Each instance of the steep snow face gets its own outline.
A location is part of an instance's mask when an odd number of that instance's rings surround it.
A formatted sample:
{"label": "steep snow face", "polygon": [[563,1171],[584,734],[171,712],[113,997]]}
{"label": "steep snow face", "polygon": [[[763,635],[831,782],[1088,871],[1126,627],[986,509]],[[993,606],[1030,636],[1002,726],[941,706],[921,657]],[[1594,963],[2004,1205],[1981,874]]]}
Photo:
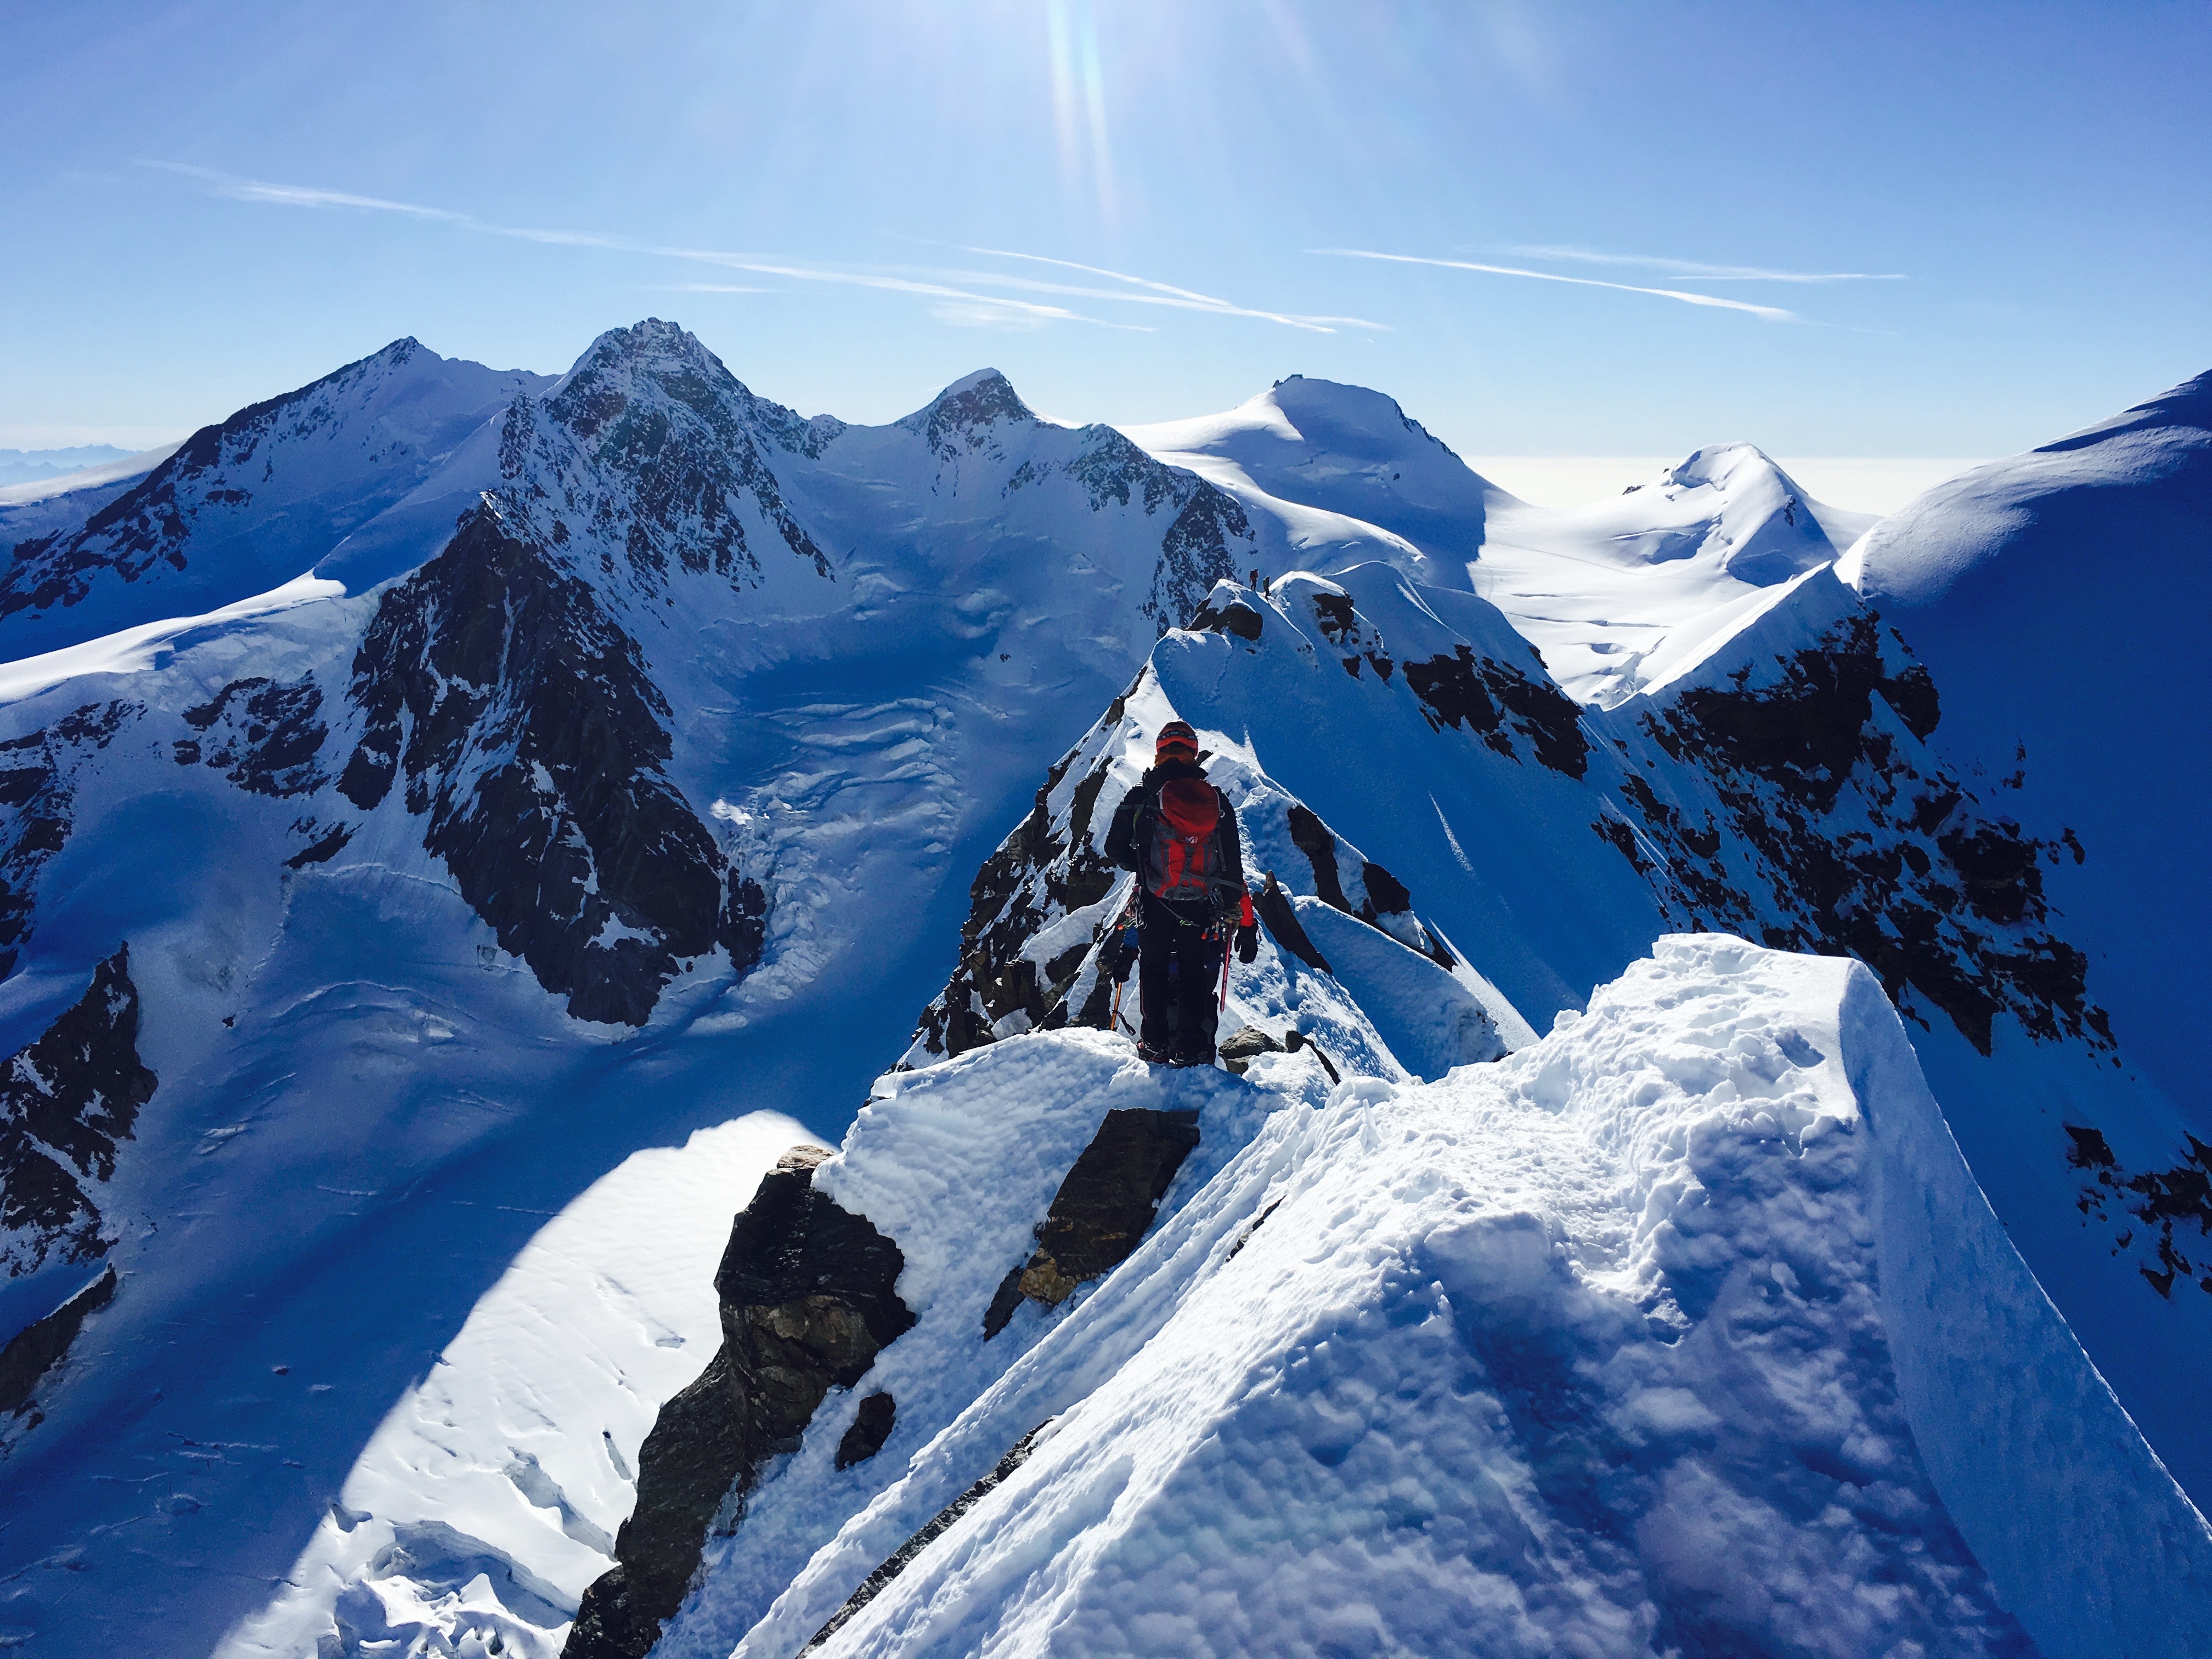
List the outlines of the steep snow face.
{"label": "steep snow face", "polygon": [[429,1373],[392,1407],[356,1461],[281,1595],[232,1631],[215,1650],[225,1659],[317,1653],[327,1635],[338,1654],[453,1652],[492,1641],[526,1659],[553,1659],[578,1595],[611,1561],[614,1534],[631,1507],[638,1455],[658,1406],[697,1376],[720,1337],[713,1279],[733,1205],[741,1207],[767,1167],[806,1133],[793,1121],[764,1113],[693,1134],[684,1146],[638,1152],[586,1190],[535,1237],[481,1299]]}
{"label": "steep snow face", "polygon": [[[849,1472],[830,1467],[854,1405],[825,1407],[792,1462],[746,1514],[658,1651],[744,1656],[1024,1650],[1071,1642],[1087,1653],[1363,1651],[2187,1654],[2212,1634],[2212,1535],[2126,1421],[2008,1245],[1950,1143],[1894,1016],[1861,967],[1776,954],[1711,935],[1668,939],[1538,1045],[1430,1085],[1355,1078],[1331,1090],[1309,1055],[1266,1055],[1244,1079],[1162,1078],[1103,1033],[1030,1034],[918,1074],[888,1079],[820,1179],[894,1231],[908,1261],[898,1290],[923,1316],[852,1392],[891,1389],[901,1416],[882,1452]],[[1196,1114],[1201,1139],[1143,1247],[1113,1275],[987,1342],[976,1323],[986,1285],[1023,1254],[1050,1176],[1101,1113],[1164,1092]],[[2081,1534],[2069,1517],[2111,1503],[2127,1533]],[[1976,1254],[1973,1287],[1950,1289],[1942,1264],[1962,1243]],[[761,1565],[811,1554],[785,1590]]]}
{"label": "steep snow face", "polygon": [[2172,665],[2196,659],[2212,586],[2212,378],[2204,375],[2081,433],[1940,485],[1875,528],[1851,551],[1842,573],[1911,639],[1942,687],[1945,738],[1961,758],[2016,793],[2014,811],[2047,834],[2071,830],[2083,851],[2050,872],[2052,893],[2100,964],[2101,993],[2131,1054],[2182,1104],[2196,1133],[2212,1135],[2212,1106],[2200,1060],[2201,986],[2172,964],[2194,959],[2212,916],[2212,880],[2200,851],[2204,778],[2212,769],[2212,729],[2194,708],[2174,707]]}
{"label": "steep snow face", "polygon": [[99,507],[73,534],[56,531],[15,544],[11,567],[0,580],[0,650],[15,657],[82,642],[125,628],[239,600],[300,576],[338,540],[414,487],[465,437],[510,398],[544,387],[545,377],[445,359],[408,338],[288,395],[246,409],[219,425],[203,428],[137,485]]}

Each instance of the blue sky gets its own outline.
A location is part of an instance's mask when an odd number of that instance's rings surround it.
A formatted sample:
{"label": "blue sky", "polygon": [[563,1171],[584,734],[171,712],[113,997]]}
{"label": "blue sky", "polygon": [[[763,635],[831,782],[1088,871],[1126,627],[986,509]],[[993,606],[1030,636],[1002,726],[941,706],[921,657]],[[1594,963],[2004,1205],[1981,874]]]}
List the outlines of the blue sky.
{"label": "blue sky", "polygon": [[1141,422],[1227,408],[1292,371],[1375,385],[1467,453],[1659,455],[1740,437],[1784,455],[1996,455],[2045,441],[2212,366],[2212,9],[2199,5],[1300,4],[1292,0],[609,5],[0,3],[0,446],[161,441],[410,334],[443,353],[553,372],[605,328],[658,314],[690,325],[754,389],[808,412],[882,421],[987,363],[1055,417]]}

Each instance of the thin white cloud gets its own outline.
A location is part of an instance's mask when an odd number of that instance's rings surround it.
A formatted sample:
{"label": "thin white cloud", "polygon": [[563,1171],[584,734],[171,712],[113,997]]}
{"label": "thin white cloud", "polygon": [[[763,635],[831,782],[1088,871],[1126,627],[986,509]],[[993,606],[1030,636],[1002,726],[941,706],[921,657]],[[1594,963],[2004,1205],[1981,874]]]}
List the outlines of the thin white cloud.
{"label": "thin white cloud", "polygon": [[422,219],[472,225],[470,216],[452,211],[313,187],[281,185],[240,178],[206,168],[174,162],[147,161],[139,165],[198,179],[212,187],[217,193],[234,199],[309,208],[350,208],[393,213]]}
{"label": "thin white cloud", "polygon": [[699,283],[655,284],[650,291],[662,292],[738,295],[747,295],[773,293],[778,290],[751,285]]}
{"label": "thin white cloud", "polygon": [[1783,308],[1685,291],[1633,285],[1489,264],[1350,249],[1325,248],[1309,250],[1311,253],[1459,270],[1608,289],[1666,298],[1696,306],[1737,311],[1778,321],[1799,321],[1796,313]]}
{"label": "thin white cloud", "polygon": [[1903,273],[1838,272],[1807,272],[1747,266],[1715,264],[1666,257],[1610,253],[1575,246],[1512,246],[1505,251],[1522,258],[1650,270],[1677,276],[1709,281],[1759,281],[1798,283],[1826,283],[1851,282],[1907,280]]}
{"label": "thin white cloud", "polygon": [[1105,277],[1144,291],[1140,293],[1043,283],[989,272],[962,271],[952,274],[958,279],[976,283],[1108,300],[1115,302],[1145,304],[1266,320],[1308,331],[1334,333],[1340,326],[1389,332],[1389,325],[1359,317],[1284,313],[1241,306],[1228,300],[1103,267],[1022,252],[963,245],[929,244],[987,257],[1026,261]]}
{"label": "thin white cloud", "polygon": [[979,294],[940,283],[877,272],[846,271],[759,262],[737,257],[671,250],[655,250],[682,257],[700,258],[741,270],[801,281],[904,293],[1028,313],[1040,319],[1083,322],[1109,328],[1147,331],[1138,325],[1111,323],[1058,307]]}
{"label": "thin white cloud", "polygon": [[[961,325],[1029,326],[1061,321],[1131,331],[1156,331],[1146,325],[1114,322],[1060,306],[971,291],[979,287],[1190,310],[1209,314],[1254,318],[1308,331],[1334,332],[1338,325],[1381,330],[1384,325],[1358,318],[1309,316],[1249,307],[1117,272],[1037,256],[978,250],[999,257],[1024,258],[1104,276],[1144,292],[1054,283],[989,271],[942,271],[915,267],[842,270],[786,264],[745,253],[663,245],[595,233],[496,224],[467,214],[337,191],[270,183],[179,163],[146,160],[139,165],[193,178],[232,199],[283,206],[383,212],[447,223],[477,233],[547,245],[588,247],[705,264],[722,269],[802,283],[911,294],[939,301],[932,314]],[[768,290],[705,284],[679,286],[678,291],[764,292]]]}

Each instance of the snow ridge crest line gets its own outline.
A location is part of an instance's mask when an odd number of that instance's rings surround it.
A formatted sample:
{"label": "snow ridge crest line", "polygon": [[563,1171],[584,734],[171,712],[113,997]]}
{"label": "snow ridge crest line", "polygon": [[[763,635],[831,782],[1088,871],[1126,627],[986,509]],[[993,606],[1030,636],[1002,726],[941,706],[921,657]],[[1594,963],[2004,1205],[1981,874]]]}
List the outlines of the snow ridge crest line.
{"label": "snow ridge crest line", "polygon": [[[1854,1656],[1917,1642],[1929,1654],[2191,1653],[2204,1639],[2212,1535],[2144,1445],[1993,1223],[1918,1076],[1899,1021],[1864,970],[1707,935],[1671,938],[1534,1048],[1430,1084],[1353,1078],[1328,1091],[1307,1060],[1271,1054],[1197,1096],[1205,1152],[1134,1257],[1059,1311],[1017,1315],[1024,1350],[1010,1367],[977,1373],[973,1325],[930,1315],[882,1355],[868,1388],[951,1373],[975,1390],[941,1430],[891,1437],[904,1473],[839,1495],[826,1460],[844,1415],[825,1409],[797,1458],[722,1548],[657,1651],[676,1656],[735,1650],[743,1657],[872,1654],[1074,1640],[1093,1652],[1190,1644],[1280,1650],[1322,1634],[1418,1650],[1635,1652],[1685,1644]],[[1040,1096],[1090,1118],[1069,1084],[1138,1098],[1143,1068],[1068,1071],[1060,1054],[1113,1055],[1110,1038],[1075,1030],[1008,1039],[945,1066],[891,1079],[824,1174],[845,1202],[887,1214],[911,1261],[957,1261],[963,1312],[993,1276],[974,1241],[1018,1228],[1024,1208],[968,1174],[1018,1145]],[[839,1504],[860,1506],[781,1592],[744,1565],[795,1518]],[[1926,1242],[1968,1237],[2002,1312],[1958,1290],[1929,1306]],[[2025,1474],[1985,1437],[2023,1413],[2079,1415],[2063,1447]],[[2065,1519],[2095,1492],[2130,1493],[2143,1536],[2085,1540]],[[854,1589],[910,1538],[921,1547],[857,1607]],[[882,1200],[915,1182],[960,1194],[919,1208]],[[956,1115],[968,1136],[931,1144],[921,1121]],[[925,1523],[974,1486],[974,1501],[930,1539]],[[1018,1442],[1029,1451],[994,1486],[987,1479]]]}

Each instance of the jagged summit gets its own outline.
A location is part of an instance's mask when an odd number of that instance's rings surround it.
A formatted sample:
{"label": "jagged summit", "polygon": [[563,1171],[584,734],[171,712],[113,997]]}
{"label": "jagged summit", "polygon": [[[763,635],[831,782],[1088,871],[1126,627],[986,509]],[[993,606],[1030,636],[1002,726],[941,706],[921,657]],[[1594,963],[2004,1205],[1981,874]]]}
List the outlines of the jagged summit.
{"label": "jagged summit", "polygon": [[1010,426],[1041,424],[1004,374],[992,368],[973,372],[945,387],[927,405],[895,423],[902,429],[920,434],[933,451],[949,459],[963,451],[977,451],[1002,441],[995,430],[1002,422]]}

